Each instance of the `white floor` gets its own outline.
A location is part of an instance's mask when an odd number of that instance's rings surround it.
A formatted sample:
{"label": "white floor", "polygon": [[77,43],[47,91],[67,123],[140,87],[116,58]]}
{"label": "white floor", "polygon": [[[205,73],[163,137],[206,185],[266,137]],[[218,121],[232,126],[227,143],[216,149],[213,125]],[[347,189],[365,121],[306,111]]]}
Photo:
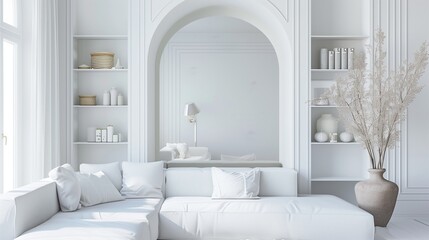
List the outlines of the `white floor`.
{"label": "white floor", "polygon": [[375,240],[429,240],[429,216],[422,216],[420,217],[393,217],[386,228],[382,228],[378,227],[376,229]]}

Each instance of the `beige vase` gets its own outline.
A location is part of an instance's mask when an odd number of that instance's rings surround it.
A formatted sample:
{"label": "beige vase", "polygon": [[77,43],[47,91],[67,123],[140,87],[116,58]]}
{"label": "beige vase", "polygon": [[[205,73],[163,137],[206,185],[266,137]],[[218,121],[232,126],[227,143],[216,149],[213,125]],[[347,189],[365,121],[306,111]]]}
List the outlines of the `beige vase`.
{"label": "beige vase", "polygon": [[393,213],[395,206],[398,194],[398,186],[394,183],[385,179],[383,176],[385,169],[369,169],[370,178],[367,180],[359,182],[355,185],[355,192],[358,205],[360,208],[370,213],[374,216],[374,222],[375,226],[386,227]]}

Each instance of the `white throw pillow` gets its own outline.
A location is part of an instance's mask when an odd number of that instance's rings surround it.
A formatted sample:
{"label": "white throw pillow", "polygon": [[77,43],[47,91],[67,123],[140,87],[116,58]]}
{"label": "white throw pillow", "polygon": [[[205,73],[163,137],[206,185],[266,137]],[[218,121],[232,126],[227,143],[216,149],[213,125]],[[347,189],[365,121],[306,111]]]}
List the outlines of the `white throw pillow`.
{"label": "white throw pillow", "polygon": [[259,191],[260,185],[260,171],[256,168],[249,171],[243,172],[226,172],[221,169],[213,167],[212,169],[212,173],[213,189],[212,198],[258,198]]}
{"label": "white throw pillow", "polygon": [[238,161],[252,161],[256,160],[256,156],[253,152],[253,154],[251,154],[240,156],[236,156],[221,154],[221,160]]}
{"label": "white throw pillow", "polygon": [[172,159],[177,158],[179,157],[179,153],[177,149],[177,144],[175,143],[166,143],[166,148],[170,150],[172,153],[173,157],[174,158]]}
{"label": "white throw pillow", "polygon": [[57,192],[61,210],[66,212],[67,211],[74,211],[80,208],[79,204],[81,195],[81,189],[79,181],[75,175],[74,170],[69,164],[65,164],[61,166],[53,169],[49,173],[49,177],[56,182]]}
{"label": "white throw pillow", "polygon": [[128,198],[163,198],[162,189],[163,184],[164,180],[164,162],[145,163],[122,162],[123,176],[123,186],[121,192],[123,194]]}
{"label": "white throw pillow", "polygon": [[120,167],[120,163],[118,162],[112,162],[114,163],[100,164],[81,164],[80,167],[80,173],[84,173],[86,174],[95,173],[101,171],[106,175],[117,189],[119,191],[121,190],[122,186],[122,177]]}
{"label": "white throw pillow", "polygon": [[185,159],[189,157],[188,151],[189,153],[189,148],[187,144],[185,143],[177,143],[176,146],[177,150],[179,154],[179,159]]}
{"label": "white throw pillow", "polygon": [[97,204],[115,201],[124,200],[124,199],[109,179],[102,171],[93,174],[77,173],[76,175],[80,183],[81,187],[81,195],[80,202],[84,207],[92,206]]}

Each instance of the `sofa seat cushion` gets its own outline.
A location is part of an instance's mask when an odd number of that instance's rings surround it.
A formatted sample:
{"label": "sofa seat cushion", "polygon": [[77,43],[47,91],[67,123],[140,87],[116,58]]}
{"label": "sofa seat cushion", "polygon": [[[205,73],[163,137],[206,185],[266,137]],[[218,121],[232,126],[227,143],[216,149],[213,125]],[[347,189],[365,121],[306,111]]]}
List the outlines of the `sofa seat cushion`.
{"label": "sofa seat cushion", "polygon": [[51,219],[46,222],[26,232],[15,240],[84,240],[132,240],[144,240],[149,239],[148,227],[147,223],[126,221],[112,221],[88,219]]}
{"label": "sofa seat cushion", "polygon": [[158,231],[159,221],[158,214],[162,205],[163,199],[149,198],[144,199],[127,199],[123,201],[106,203],[89,207],[86,207],[74,212],[60,212],[54,216],[53,216],[51,220],[75,219],[84,219],[122,221],[131,221],[139,223],[147,223],[149,226],[150,239],[158,239]]}
{"label": "sofa seat cushion", "polygon": [[300,197],[263,197],[257,200],[213,200],[209,197],[172,197],[165,200],[160,212],[160,239],[202,239],[217,238],[240,239],[315,239],[319,240],[330,239],[347,239],[352,240],[373,239],[374,229],[372,216],[359,208],[333,196],[323,195],[313,195]]}

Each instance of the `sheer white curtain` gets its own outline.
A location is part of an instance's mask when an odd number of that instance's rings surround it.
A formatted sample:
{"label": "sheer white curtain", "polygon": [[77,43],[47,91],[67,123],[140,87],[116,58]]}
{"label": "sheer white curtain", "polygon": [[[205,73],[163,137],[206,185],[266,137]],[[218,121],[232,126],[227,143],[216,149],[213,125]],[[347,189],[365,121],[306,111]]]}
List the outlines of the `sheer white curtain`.
{"label": "sheer white curtain", "polygon": [[30,111],[32,122],[31,132],[29,135],[31,139],[33,156],[31,160],[31,164],[26,165],[31,168],[31,181],[37,180],[47,176],[48,171],[60,164],[60,142],[59,87],[59,58],[58,35],[58,4],[57,0],[34,0],[34,8],[32,16],[32,41],[31,46],[32,50],[31,63],[31,80],[32,87],[31,100],[32,104]]}

